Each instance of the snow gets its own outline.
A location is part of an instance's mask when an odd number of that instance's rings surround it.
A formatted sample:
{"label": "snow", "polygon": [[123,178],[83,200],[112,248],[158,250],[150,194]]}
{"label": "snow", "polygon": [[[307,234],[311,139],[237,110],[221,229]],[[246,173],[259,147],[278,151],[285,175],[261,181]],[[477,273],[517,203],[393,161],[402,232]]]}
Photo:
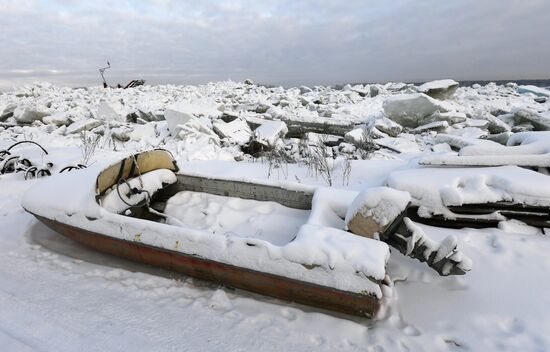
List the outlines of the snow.
{"label": "snow", "polygon": [[22,123],[31,123],[37,120],[41,120],[44,116],[47,116],[47,113],[30,109],[25,107],[23,111],[19,111],[16,109],[15,113],[14,111],[14,116],[16,121]]}
{"label": "snow", "polygon": [[283,121],[267,121],[257,128],[254,132],[254,139],[258,142],[264,145],[269,146],[274,146],[277,140],[288,132],[288,129],[286,125]]}
{"label": "snow", "polygon": [[47,116],[43,117],[42,120],[45,124],[54,124],[58,126],[67,125],[69,125],[71,120],[69,114],[65,112],[60,112]]}
{"label": "snow", "polygon": [[90,130],[103,124],[103,122],[99,120],[93,119],[89,119],[85,120],[80,120],[75,122],[68,126],[65,133],[68,134],[72,134],[81,133],[79,132]]}
{"label": "snow", "polygon": [[98,105],[96,113],[94,115],[96,119],[106,121],[124,121],[125,117],[118,113],[110,104],[105,101],[101,101]]}
{"label": "snow", "polygon": [[414,133],[420,133],[425,132],[430,130],[445,131],[449,126],[448,122],[443,120],[444,121],[436,121],[423,125],[417,127],[410,132]]}
{"label": "snow", "polygon": [[385,117],[381,117],[381,118],[376,119],[373,124],[374,128],[375,127],[382,132],[387,134],[392,137],[395,137],[402,132],[402,126],[395,122]]}
{"label": "snow", "polygon": [[[473,270],[460,277],[441,277],[426,265],[392,250],[384,272],[394,281],[388,306],[374,322],[234,290],[95,252],[53,232],[24,211],[20,204],[24,192],[42,180],[26,180],[19,174],[0,175],[0,343],[3,350],[85,351],[92,350],[202,350],[387,351],[510,350],[542,351],[550,349],[548,280],[544,279],[550,269],[550,243],[544,231],[513,221],[501,222],[496,229],[447,229],[414,224],[436,243],[455,244],[447,238],[453,235],[462,253],[476,262]],[[372,257],[352,259],[354,264],[346,268],[347,256],[359,256],[363,249],[355,253],[355,245],[372,244],[346,235],[344,218],[348,207],[361,190],[388,185],[398,179],[416,201],[420,200],[435,210],[443,205],[442,189],[445,202],[514,197],[520,200],[546,200],[549,187],[546,175],[515,167],[495,168],[419,168],[418,159],[460,148],[480,148],[477,156],[501,157],[487,153],[500,144],[491,141],[491,134],[510,131],[519,124],[530,123],[537,129],[545,128],[523,117],[529,110],[541,123],[550,109],[550,103],[537,103],[533,94],[519,94],[516,86],[480,85],[459,88],[447,102],[461,118],[453,121],[438,115],[450,125],[446,134],[407,135],[407,129],[382,141],[391,146],[406,142],[413,153],[397,153],[385,148],[362,157],[359,150],[350,152],[351,172],[347,184],[339,173],[333,187],[327,187],[325,180],[299,161],[281,165],[278,172],[270,172],[268,162],[250,158],[233,144],[217,143],[210,134],[192,132],[182,140],[170,135],[167,121],[162,121],[166,108],[175,103],[205,104],[213,113],[195,117],[208,132],[219,119],[222,109],[244,119],[267,118],[255,111],[261,104],[277,106],[280,115],[300,121],[337,121],[368,126],[385,115],[382,105],[388,98],[413,89],[405,84],[363,85],[344,91],[318,86],[302,95],[299,89],[270,88],[233,82],[219,82],[198,86],[144,86],[129,90],[99,88],[71,89],[41,83],[0,94],[0,107],[8,112],[28,108],[49,114],[41,119],[46,123],[19,124],[14,117],[3,117],[0,133],[0,150],[22,139],[31,139],[47,147],[48,157],[28,146],[14,148],[14,152],[31,156],[39,164],[52,160],[54,173],[62,167],[81,162],[79,134],[66,133],[65,121],[46,118],[65,112],[80,127],[94,114],[100,101],[125,103],[119,113],[122,117],[139,109],[156,120],[118,123],[131,129],[127,143],[103,138],[89,164],[91,170],[74,171],[43,180],[63,184],[63,193],[38,185],[53,212],[62,208],[77,211],[89,201],[96,216],[117,217],[88,197],[94,192],[94,181],[89,172],[141,150],[162,146],[173,152],[183,172],[199,175],[252,181],[314,192],[315,207],[299,231],[304,245],[285,251],[266,240],[263,248],[279,262],[290,256],[312,263],[319,262],[349,273],[354,267],[373,270],[386,258],[377,250]],[[507,132],[511,138],[504,150],[515,158],[545,157],[544,136]],[[153,230],[162,235],[145,239],[173,246],[174,235],[161,223]],[[467,126],[489,131],[487,139],[454,134]],[[214,239],[202,247],[205,251],[228,247]],[[284,147],[291,151],[299,141],[283,138]],[[315,270],[306,274],[320,280],[327,278]],[[303,247],[312,245],[325,251],[303,251]],[[136,229],[130,222],[123,227],[131,235]],[[199,237],[205,234],[186,230],[186,235]],[[362,96],[359,92],[376,92],[376,97]],[[489,120],[487,127],[474,120]],[[302,265],[288,269],[300,273]],[[341,158],[344,154],[334,148],[334,154]]]}
{"label": "snow", "polygon": [[366,141],[366,136],[368,136],[367,131],[364,127],[360,127],[362,128],[356,128],[348,132],[344,135],[344,139],[348,142],[355,145],[360,145]]}
{"label": "snow", "polygon": [[[379,241],[353,235],[348,232],[329,227],[307,224],[300,228],[295,240],[294,240],[284,247],[285,258],[286,257],[295,261],[299,261],[306,265],[327,267],[335,271],[340,266],[351,263],[353,270],[360,272],[369,277],[379,280],[383,280],[385,276],[385,265],[389,257],[389,249],[386,243]],[[319,250],[304,250],[309,248],[322,248]],[[370,293],[368,290],[363,293]]]}
{"label": "snow", "polygon": [[453,218],[445,206],[457,206],[465,204],[484,203],[504,201],[522,203],[535,206],[550,206],[550,193],[547,176],[533,171],[513,166],[504,166],[500,167],[474,168],[421,168],[408,170],[396,171],[390,174],[387,182],[388,186],[400,190],[410,192],[414,204],[420,207],[419,214],[441,214]]}
{"label": "snow", "polygon": [[372,217],[376,223],[381,226],[385,226],[393,222],[405,210],[411,199],[409,193],[385,187],[365,189],[353,200],[346,213],[345,220],[347,225],[358,213],[364,217]]}
{"label": "snow", "polygon": [[298,209],[289,208],[275,202],[263,202],[230,197],[226,197],[196,192],[184,191],[176,194],[168,200],[164,213],[169,216],[166,223],[173,225],[184,226],[199,229],[223,236],[234,236],[246,238],[258,238],[280,246],[289,243],[296,235],[300,226],[307,221],[310,211]]}
{"label": "snow", "polygon": [[239,118],[227,123],[223,121],[218,121],[214,122],[213,127],[214,131],[222,138],[225,138],[232,142],[239,144],[244,144],[250,141],[252,132],[246,121]]}
{"label": "snow", "polygon": [[221,113],[216,106],[205,102],[192,103],[178,102],[167,107],[165,113],[165,117],[168,123],[168,127],[172,136],[177,136],[181,126],[188,122],[194,117],[206,116],[209,117],[215,117],[221,115]]}
{"label": "snow", "polygon": [[513,134],[508,140],[506,146],[498,144],[490,144],[468,145],[461,148],[458,155],[434,155],[421,158],[419,163],[425,165],[450,165],[495,166],[508,165],[527,166],[550,167],[550,132],[541,131],[539,132],[522,132]]}
{"label": "snow", "polygon": [[386,137],[377,139],[373,141],[377,145],[405,154],[416,154],[420,152],[420,149],[413,136],[413,135],[402,134],[397,138],[390,138]]}

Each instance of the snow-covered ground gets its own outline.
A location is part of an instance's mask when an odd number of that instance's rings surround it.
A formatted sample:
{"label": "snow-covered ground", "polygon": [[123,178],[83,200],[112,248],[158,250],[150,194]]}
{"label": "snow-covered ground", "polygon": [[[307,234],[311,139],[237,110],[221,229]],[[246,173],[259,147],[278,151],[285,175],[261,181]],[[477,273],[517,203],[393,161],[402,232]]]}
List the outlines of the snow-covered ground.
{"label": "snow-covered ground", "polygon": [[[550,269],[550,242],[544,231],[513,221],[501,222],[499,228],[455,230],[419,225],[434,240],[456,235],[460,250],[474,261],[473,269],[464,276],[441,277],[426,265],[393,250],[386,269],[395,284],[391,304],[378,321],[347,316],[235,290],[94,252],[50,230],[21,208],[22,194],[41,179],[24,179],[23,173],[0,174],[0,344],[2,351],[120,351],[125,350],[324,351],[462,351],[541,351],[550,350],[550,284],[546,277]],[[409,190],[412,196],[436,207],[446,202],[487,196],[520,199],[543,198],[536,204],[547,204],[544,174],[508,165],[502,169],[505,174],[462,171],[445,183],[428,171],[415,172],[419,159],[429,156],[461,156],[469,150],[491,151],[505,143],[539,143],[531,147],[522,147],[522,152],[546,156],[546,148],[538,147],[545,140],[518,133],[550,130],[550,101],[540,100],[548,90],[495,85],[462,87],[444,101],[421,95],[417,86],[399,84],[346,86],[342,91],[324,87],[285,89],[222,81],[200,86],[146,86],[127,90],[94,88],[73,90],[42,83],[0,95],[0,150],[22,140],[34,140],[47,149],[47,156],[34,145],[20,145],[11,151],[56,174],[63,167],[87,161],[88,166],[102,160],[115,160],[133,152],[160,147],[170,150],[185,173],[241,179],[344,188],[360,191],[390,183],[396,187],[419,184],[424,188]],[[350,124],[349,131],[321,154],[329,160],[330,176],[311,163],[315,155],[302,151],[319,148],[319,135],[308,134],[300,139],[283,137],[287,130],[275,127],[271,120],[284,121],[290,134],[296,121],[327,121],[339,126]],[[263,211],[244,202],[229,200],[221,210],[227,218],[235,218],[235,229],[244,226],[236,217],[244,209],[249,216]],[[253,124],[265,124],[261,138],[270,140],[263,148],[279,150],[252,158],[248,141],[254,140]],[[175,208],[174,215],[200,227],[217,228],[216,219],[194,219],[192,209],[184,213]],[[214,200],[189,194],[173,201],[193,202],[197,208],[206,207]],[[97,147],[91,155],[83,155],[83,140],[97,138]],[[422,92],[444,88],[447,80],[423,87]],[[276,219],[263,219],[258,220],[276,226]]]}

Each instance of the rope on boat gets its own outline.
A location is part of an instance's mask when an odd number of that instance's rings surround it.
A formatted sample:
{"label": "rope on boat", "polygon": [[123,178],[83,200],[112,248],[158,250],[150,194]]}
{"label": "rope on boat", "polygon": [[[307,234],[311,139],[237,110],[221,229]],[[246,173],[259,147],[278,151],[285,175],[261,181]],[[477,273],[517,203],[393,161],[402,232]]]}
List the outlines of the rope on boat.
{"label": "rope on boat", "polygon": [[[136,187],[132,188],[127,179],[121,178],[118,182],[116,188],[117,194],[121,200],[126,205],[131,208],[140,208],[144,206],[149,207],[150,199],[151,198],[150,193],[146,190],[141,189],[141,190]],[[125,183],[131,195],[135,195],[144,193],[146,194],[145,198],[141,201],[135,204],[128,203],[123,197],[120,191],[120,186]],[[144,185],[141,183],[142,187]],[[141,178],[140,181],[141,182]]]}
{"label": "rope on boat", "polygon": [[[131,208],[140,208],[146,206],[150,209],[150,204],[151,196],[149,191],[143,189],[144,185],[141,177],[142,175],[140,168],[135,155],[131,155],[133,164],[132,167],[133,170],[134,166],[137,171],[138,176],[137,177],[140,183],[141,189],[134,187],[132,188],[128,181],[124,178],[121,177],[117,183],[116,189],[119,197],[124,204]],[[145,193],[146,195],[144,199],[136,204],[132,204],[127,202],[123,197],[120,191],[120,186],[125,183],[131,195],[135,195]],[[133,174],[132,170],[130,173]]]}

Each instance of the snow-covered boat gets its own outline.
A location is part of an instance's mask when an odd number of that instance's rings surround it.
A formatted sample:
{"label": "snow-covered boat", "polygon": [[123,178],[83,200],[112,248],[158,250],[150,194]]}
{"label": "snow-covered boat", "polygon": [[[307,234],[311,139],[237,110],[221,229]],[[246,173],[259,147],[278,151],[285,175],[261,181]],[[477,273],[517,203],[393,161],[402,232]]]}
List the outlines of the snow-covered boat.
{"label": "snow-covered boat", "polygon": [[208,179],[182,173],[168,151],[155,150],[134,155],[110,165],[97,163],[85,169],[48,178],[34,186],[25,195],[22,202],[24,208],[53,230],[99,251],[169,269],[229,286],[304,304],[356,315],[375,317],[382,307],[389,290],[385,289],[390,284],[385,268],[389,255],[387,243],[355,235],[345,230],[344,218],[348,206],[356,196],[356,192],[311,187],[298,184],[281,186],[270,182],[251,183],[244,180]]}

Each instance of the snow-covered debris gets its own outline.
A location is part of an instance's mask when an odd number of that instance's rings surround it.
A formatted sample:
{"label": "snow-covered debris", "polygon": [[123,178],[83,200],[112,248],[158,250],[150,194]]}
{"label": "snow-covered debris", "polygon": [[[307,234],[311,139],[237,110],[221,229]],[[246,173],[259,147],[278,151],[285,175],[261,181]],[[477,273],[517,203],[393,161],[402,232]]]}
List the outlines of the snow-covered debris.
{"label": "snow-covered debris", "polygon": [[344,135],[344,140],[347,142],[356,146],[362,145],[369,137],[369,132],[367,128],[365,127],[358,127],[360,128],[356,128],[349,132]]}
{"label": "snow-covered debris", "polygon": [[259,127],[254,130],[254,136],[253,138],[255,142],[265,147],[269,148],[275,146],[276,142],[288,132],[288,129],[286,125],[283,121],[267,121]]}
{"label": "snow-covered debris", "polygon": [[468,127],[476,127],[482,129],[487,129],[488,125],[489,125],[489,121],[485,119],[475,119],[471,118],[471,119],[466,120],[464,125]]}
{"label": "snow-covered debris", "polygon": [[128,126],[120,126],[110,129],[110,131],[111,137],[117,140],[122,142],[126,142],[130,140],[130,135],[133,130],[133,128]]}
{"label": "snow-covered debris", "polygon": [[532,235],[543,235],[544,233],[541,229],[536,227],[530,226],[521,221],[514,219],[510,219],[512,220],[498,222],[498,228],[506,232],[512,233]]}
{"label": "snow-covered debris", "polygon": [[78,133],[85,131],[91,130],[101,125],[105,122],[91,118],[89,119],[79,120],[74,122],[68,126],[65,133],[66,135]]}
{"label": "snow-covered debris", "polygon": [[17,105],[15,104],[2,104],[4,105],[0,105],[0,122],[2,122],[13,116],[14,112],[17,107]]}
{"label": "snow-covered debris", "polygon": [[164,115],[166,120],[168,124],[169,129],[172,136],[177,136],[179,131],[181,130],[181,125],[183,125],[193,118],[193,115],[186,112],[182,109],[180,109],[180,105],[171,108],[167,108]]}
{"label": "snow-covered debris", "polygon": [[524,108],[513,109],[512,114],[514,115],[515,123],[520,124],[527,122],[533,125],[536,130],[542,131],[546,131],[550,130],[550,111],[546,111],[542,113],[537,112],[530,109]]}
{"label": "snow-covered debris", "polygon": [[506,165],[550,167],[550,132],[523,132],[517,133],[507,139],[507,146],[496,144],[482,144],[465,146],[459,150],[459,156],[453,155],[432,155],[426,156],[419,160],[419,163],[423,165],[476,166],[495,166]]}
{"label": "snow-covered debris", "polygon": [[400,153],[407,154],[416,154],[420,152],[419,145],[416,143],[414,135],[410,134],[405,134],[403,133],[396,138],[388,137],[380,138],[371,140],[378,146]]}
{"label": "snow-covered debris", "polygon": [[468,119],[465,113],[454,111],[445,112],[441,112],[438,110],[424,119],[423,122],[426,123],[441,121],[446,121],[450,125],[464,122]]}
{"label": "snow-covered debris", "polygon": [[414,223],[408,218],[404,218],[403,223],[405,225],[400,227],[399,231],[404,232],[395,238],[406,241],[406,249],[404,254],[414,257],[424,262],[444,276],[454,273],[464,273],[471,270],[473,265],[472,260],[457,249],[457,238],[452,235],[448,236],[441,241],[435,241],[426,235],[422,228]]}
{"label": "snow-covered debris", "polygon": [[460,128],[453,128],[448,130],[447,132],[449,135],[460,136],[466,138],[468,138],[474,140],[478,140],[486,137],[488,134],[487,130],[483,128],[473,127],[460,126]]}
{"label": "snow-covered debris", "polygon": [[423,125],[419,126],[412,130],[411,129],[411,133],[417,133],[415,134],[431,131],[441,132],[446,130],[449,126],[448,122],[443,120],[444,121],[436,121]]}
{"label": "snow-covered debris", "polygon": [[94,114],[94,118],[98,120],[109,121],[125,121],[125,117],[121,113],[117,112],[113,106],[114,105],[109,103],[105,101],[101,101],[98,105],[96,110]]}
{"label": "snow-covered debris", "polygon": [[445,143],[456,149],[460,149],[466,146],[473,145],[479,145],[498,146],[499,144],[490,140],[482,139],[478,139],[465,136],[446,134],[439,133],[435,137],[435,143]]}
{"label": "snow-covered debris", "polygon": [[323,144],[328,145],[334,146],[339,144],[342,140],[342,137],[338,136],[322,134],[320,134],[312,132],[309,132],[304,135],[306,142],[307,140],[307,145],[312,146],[319,146]]}
{"label": "snow-covered debris", "polygon": [[227,123],[221,120],[218,120],[213,123],[213,129],[222,139],[226,139],[227,141],[241,145],[248,143],[251,140],[252,132],[246,120],[239,118]]}
{"label": "snow-covered debris", "polygon": [[523,94],[529,93],[541,97],[550,97],[550,90],[543,88],[531,85],[522,85],[517,87],[517,89],[518,93]]}
{"label": "snow-covered debris", "polygon": [[424,119],[437,111],[442,112],[447,112],[452,109],[447,105],[422,93],[416,93],[414,94],[403,94],[392,96],[386,99],[383,105],[384,112],[389,118],[403,126],[414,128],[423,123]]}
{"label": "snow-covered debris", "polygon": [[508,141],[507,146],[497,145],[489,146],[485,145],[473,146],[468,146],[461,149],[459,154],[463,156],[497,155],[519,155],[546,154],[550,152],[550,132],[525,132],[514,134]]}
{"label": "snow-covered debris", "polygon": [[497,134],[507,132],[511,131],[511,127],[500,119],[500,118],[494,116],[489,113],[487,113],[478,117],[480,118],[488,121],[487,128],[489,132],[493,134]]}
{"label": "snow-covered debris", "polygon": [[506,145],[509,139],[513,134],[512,132],[501,132],[503,133],[491,134],[490,134],[485,137],[487,141],[488,140],[504,145]]}
{"label": "snow-covered debris", "polygon": [[376,234],[382,232],[390,225],[404,212],[411,200],[409,193],[385,187],[378,187],[364,190],[354,199],[347,211],[345,217],[346,227],[355,233],[367,234],[368,237],[374,238]]}
{"label": "snow-covered debris", "polygon": [[[377,280],[384,280],[386,273],[386,263],[389,258],[389,249],[386,243],[354,235],[335,228],[308,224],[301,227],[294,240],[284,247],[283,252],[286,258],[303,263],[310,266],[319,266],[329,270],[336,270],[346,268],[351,263],[355,271]],[[381,297],[380,293],[376,296]]]}
{"label": "snow-covered debris", "polygon": [[170,132],[172,136],[177,136],[181,126],[190,120],[194,117],[200,117],[202,116],[212,118],[221,116],[222,112],[217,109],[215,105],[203,103],[176,103],[169,106],[166,110],[164,115],[169,127]]}
{"label": "snow-covered debris", "polygon": [[415,205],[419,206],[419,215],[438,214],[454,217],[446,208],[446,206],[460,206],[464,204],[492,203],[501,201],[518,203],[536,206],[550,206],[550,187],[548,187],[548,176],[529,170],[513,166],[503,166],[501,167],[473,168],[423,168],[391,172],[387,180],[387,186],[400,190],[409,192]]}
{"label": "snow-covered debris", "polygon": [[546,154],[538,155],[523,155],[484,155],[468,156],[446,155],[434,155],[424,157],[419,160],[419,165],[440,166],[468,166],[472,167],[512,165],[528,167],[550,167],[550,155]]}
{"label": "snow-covered debris", "polygon": [[219,146],[219,137],[212,129],[211,121],[206,118],[193,118],[183,124],[178,125],[178,133],[176,137],[183,140],[190,140],[203,138],[210,143],[214,143]]}
{"label": "snow-covered debris", "polygon": [[512,132],[517,133],[523,132],[534,131],[535,129],[535,127],[530,123],[526,122],[524,123],[523,123],[516,125],[512,128]]}
{"label": "snow-covered debris", "polygon": [[376,119],[372,125],[380,131],[387,134],[389,136],[393,137],[397,137],[398,134],[402,132],[403,127],[394,121],[385,117],[381,117],[381,118]]}
{"label": "snow-covered debris", "polygon": [[65,125],[66,126],[71,124],[72,120],[68,112],[58,112],[44,117],[43,116],[42,121],[46,124],[53,124],[57,126],[61,126]]}
{"label": "snow-covered debris", "polygon": [[453,96],[457,89],[459,85],[459,83],[451,79],[446,79],[444,80],[438,80],[427,82],[423,84],[418,87],[418,92],[423,93],[433,98],[440,99],[447,99]]}
{"label": "snow-covered debris", "polygon": [[48,115],[48,113],[25,107],[23,108],[18,108],[20,107],[16,108],[13,115],[15,119],[18,123],[28,124],[33,122],[42,120],[43,117]]}

